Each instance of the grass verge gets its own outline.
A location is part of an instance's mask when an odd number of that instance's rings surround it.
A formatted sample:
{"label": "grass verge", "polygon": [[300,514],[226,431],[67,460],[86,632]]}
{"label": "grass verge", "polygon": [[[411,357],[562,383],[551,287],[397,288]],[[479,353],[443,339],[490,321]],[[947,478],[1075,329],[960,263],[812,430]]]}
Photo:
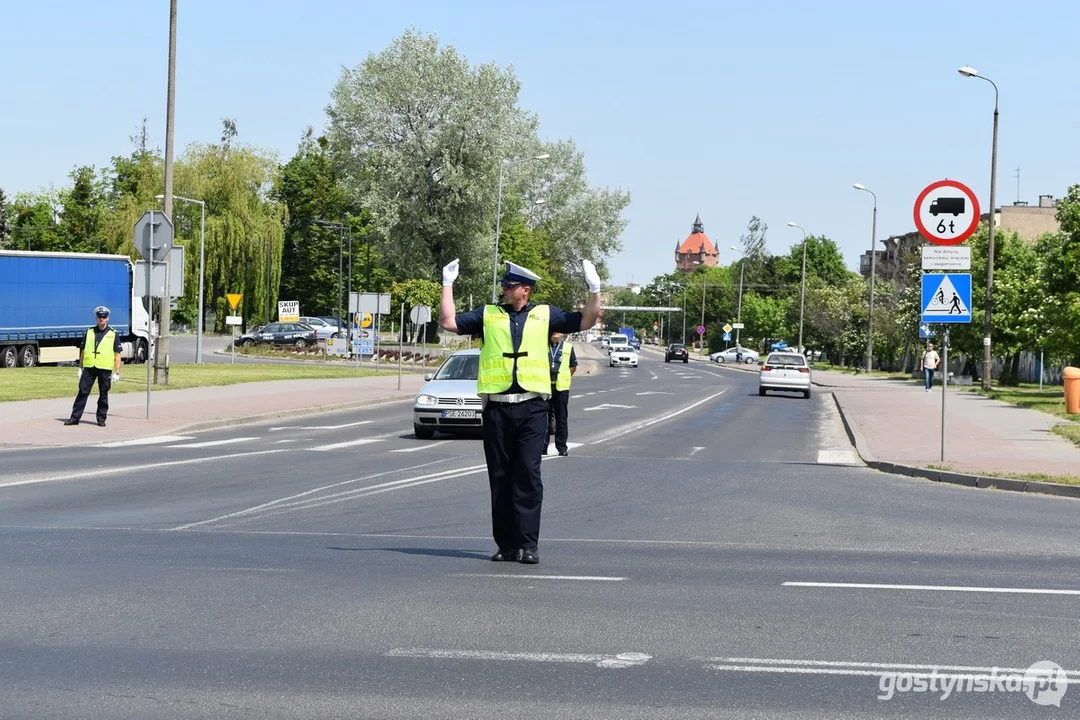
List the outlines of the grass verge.
{"label": "grass verge", "polygon": [[965,474],[1008,479],[1024,480],[1071,485],[1080,485],[1080,476],[1072,475],[1053,475],[1041,473],[1022,473],[987,471],[972,472],[967,470],[959,471],[947,465],[926,465],[928,469],[952,472],[961,472]]}
{"label": "grass verge", "polygon": [[[245,364],[239,365],[226,364],[178,365],[171,366],[168,386],[154,385],[152,391],[282,380],[367,377],[397,373],[396,366],[382,369],[300,364]],[[76,367],[41,367],[0,369],[0,402],[68,397],[74,398],[78,388]],[[112,385],[111,393],[146,392],[146,365],[129,365],[121,367],[121,381]],[[96,387],[91,396],[96,397]]]}

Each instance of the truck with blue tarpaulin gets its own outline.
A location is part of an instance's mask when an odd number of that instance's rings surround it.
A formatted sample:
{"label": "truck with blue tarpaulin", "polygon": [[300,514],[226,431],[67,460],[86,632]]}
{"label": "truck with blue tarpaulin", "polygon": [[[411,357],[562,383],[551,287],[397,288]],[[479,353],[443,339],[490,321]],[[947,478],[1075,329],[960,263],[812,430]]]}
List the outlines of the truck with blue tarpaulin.
{"label": "truck with blue tarpaulin", "polygon": [[145,362],[150,348],[149,317],[141,299],[134,295],[134,266],[128,256],[81,253],[38,252],[0,250],[0,369],[77,361],[79,344],[89,328],[95,324],[94,310],[98,305],[110,308],[109,324],[119,334],[124,347],[122,356],[125,361]]}

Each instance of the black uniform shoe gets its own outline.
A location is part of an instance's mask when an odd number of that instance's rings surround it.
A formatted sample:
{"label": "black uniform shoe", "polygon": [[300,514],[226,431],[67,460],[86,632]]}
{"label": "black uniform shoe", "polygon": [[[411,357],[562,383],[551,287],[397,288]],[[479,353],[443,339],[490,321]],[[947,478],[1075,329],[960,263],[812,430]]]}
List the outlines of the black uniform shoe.
{"label": "black uniform shoe", "polygon": [[558,451],[559,456],[568,456],[568,449],[562,449]]}
{"label": "black uniform shoe", "polygon": [[65,420],[63,424],[66,426],[70,426],[77,425],[79,424],[79,420],[73,418],[69,418]]}
{"label": "black uniform shoe", "polygon": [[100,427],[105,427],[106,425],[106,421],[104,420],[97,420],[97,425]]}
{"label": "black uniform shoe", "polygon": [[496,562],[505,561],[513,561],[518,560],[520,551],[518,550],[507,550],[499,549],[491,558],[491,560]]}
{"label": "black uniform shoe", "polygon": [[523,549],[518,560],[521,564],[538,564],[540,560],[538,553],[535,549]]}

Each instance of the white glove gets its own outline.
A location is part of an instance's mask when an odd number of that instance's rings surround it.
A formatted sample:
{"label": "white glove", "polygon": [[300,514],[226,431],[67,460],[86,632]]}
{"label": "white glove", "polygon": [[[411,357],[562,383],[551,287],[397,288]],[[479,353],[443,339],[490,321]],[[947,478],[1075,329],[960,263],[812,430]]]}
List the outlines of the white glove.
{"label": "white glove", "polygon": [[78,370],[78,378],[81,379],[83,373],[83,369],[80,367]]}
{"label": "white glove", "polygon": [[119,373],[114,372],[112,375],[112,379],[111,377],[112,382],[117,382],[121,379]]}
{"label": "white glove", "polygon": [[459,273],[459,259],[455,259],[444,267],[442,271],[442,282],[443,286],[452,286],[454,282],[457,278]]}
{"label": "white glove", "polygon": [[601,280],[595,267],[589,260],[583,260],[583,267],[586,281],[590,294],[600,293],[602,287]]}

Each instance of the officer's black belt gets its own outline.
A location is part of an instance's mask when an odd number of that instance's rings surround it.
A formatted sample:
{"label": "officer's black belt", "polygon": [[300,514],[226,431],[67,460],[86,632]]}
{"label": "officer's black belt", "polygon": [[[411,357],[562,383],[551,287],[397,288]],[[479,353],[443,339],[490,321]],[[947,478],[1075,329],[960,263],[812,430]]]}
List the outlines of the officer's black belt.
{"label": "officer's black belt", "polygon": [[527,351],[525,352],[503,353],[503,357],[508,358],[516,359],[516,358],[528,356],[529,353]]}

